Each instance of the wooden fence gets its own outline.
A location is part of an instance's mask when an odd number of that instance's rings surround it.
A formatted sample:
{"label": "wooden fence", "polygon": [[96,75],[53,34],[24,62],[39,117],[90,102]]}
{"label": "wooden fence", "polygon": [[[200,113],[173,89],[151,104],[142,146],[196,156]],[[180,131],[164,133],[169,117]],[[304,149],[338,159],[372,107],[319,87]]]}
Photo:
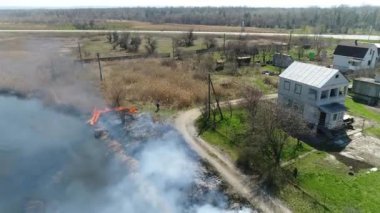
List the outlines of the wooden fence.
{"label": "wooden fence", "polygon": [[[150,55],[152,56],[146,55],[131,55],[117,56],[103,57],[99,57],[100,62],[101,61],[109,61],[126,60],[144,58],[170,58],[170,53],[158,53],[160,54]],[[77,62],[90,63],[97,62],[98,60],[97,58],[85,58],[87,59],[77,60],[76,60]]]}

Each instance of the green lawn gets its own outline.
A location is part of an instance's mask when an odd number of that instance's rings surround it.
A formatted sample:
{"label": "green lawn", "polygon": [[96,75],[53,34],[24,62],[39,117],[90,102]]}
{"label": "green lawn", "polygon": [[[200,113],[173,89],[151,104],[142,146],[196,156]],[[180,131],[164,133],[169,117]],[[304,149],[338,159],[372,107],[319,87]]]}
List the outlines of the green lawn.
{"label": "green lawn", "polygon": [[[380,196],[380,172],[367,173],[367,170],[362,170],[353,176],[348,175],[349,168],[344,164],[336,160],[332,157],[325,153],[317,152],[309,155],[301,160],[297,161],[293,166],[297,167],[299,172],[298,181],[300,186],[306,191],[319,201],[324,204],[334,212],[376,212],[380,207],[378,200]],[[313,206],[312,201],[308,199],[303,202],[298,201],[306,196],[299,196],[299,191],[295,190],[288,186],[283,191],[281,196],[295,212],[305,212],[305,208]],[[316,210],[311,208],[309,211]]]}
{"label": "green lawn", "polygon": [[378,127],[372,127],[365,130],[366,135],[367,134],[375,137],[380,138],[380,128]]}
{"label": "green lawn", "polygon": [[[234,108],[232,112],[232,116],[230,116],[230,112],[227,110],[223,110],[223,112],[225,119],[218,123],[215,130],[213,130],[210,128],[206,131],[202,133],[201,137],[208,142],[213,145],[219,148],[223,151],[227,153],[231,158],[231,159],[236,160],[238,157],[239,141],[235,139],[236,135],[243,134],[247,127],[246,124],[247,113],[244,109],[238,108]],[[201,122],[200,118],[197,122],[200,127]]]}
{"label": "green lawn", "polygon": [[[209,143],[217,147],[229,155],[234,161],[238,158],[238,154],[242,139],[242,138],[248,127],[247,124],[247,111],[242,108],[233,108],[231,115],[230,111],[226,109],[223,110],[223,114],[225,119],[217,123],[215,130],[209,129],[201,134],[202,138]],[[300,147],[297,147],[297,142],[294,138],[290,138],[283,151],[283,161],[287,161],[292,159],[302,154],[312,150],[312,148],[302,142]],[[199,128],[202,122],[199,118],[197,122]],[[216,117],[219,119],[219,116]]]}
{"label": "green lawn", "polygon": [[367,107],[366,105],[359,103],[355,102],[353,99],[348,97],[347,99],[346,97],[345,105],[348,109],[348,112],[355,116],[358,116],[366,118],[366,119],[375,121],[379,123],[380,123],[380,113]]}

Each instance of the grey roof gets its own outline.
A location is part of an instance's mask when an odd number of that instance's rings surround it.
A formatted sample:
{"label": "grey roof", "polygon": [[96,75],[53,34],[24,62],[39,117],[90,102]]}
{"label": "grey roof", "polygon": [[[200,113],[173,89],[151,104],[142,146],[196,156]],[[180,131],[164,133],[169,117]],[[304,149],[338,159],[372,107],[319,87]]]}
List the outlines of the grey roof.
{"label": "grey roof", "polygon": [[319,107],[323,112],[329,113],[333,113],[342,112],[346,111],[346,107],[342,104],[336,103],[330,103],[332,104],[323,105]]}
{"label": "grey roof", "polygon": [[319,88],[323,87],[331,78],[340,72],[336,69],[329,68],[316,65],[303,63],[301,62],[295,61],[286,69],[280,74],[280,77],[294,81],[304,84]]}
{"label": "grey roof", "polygon": [[367,78],[361,77],[363,78],[358,78],[354,79],[354,83],[356,81],[366,82],[372,84],[379,85],[380,87],[380,82],[375,81],[375,79],[371,78]]}

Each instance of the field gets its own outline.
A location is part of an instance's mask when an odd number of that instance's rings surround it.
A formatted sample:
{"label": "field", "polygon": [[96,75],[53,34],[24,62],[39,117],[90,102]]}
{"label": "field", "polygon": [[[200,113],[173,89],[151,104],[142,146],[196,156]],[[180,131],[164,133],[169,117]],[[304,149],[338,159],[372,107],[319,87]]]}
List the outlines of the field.
{"label": "field", "polygon": [[135,60],[119,62],[112,62],[104,63],[105,80],[103,83],[103,90],[107,99],[111,105],[127,105],[131,104],[154,105],[158,100],[164,108],[186,108],[201,103],[205,100],[207,85],[204,79],[196,79],[196,72],[192,70],[190,63],[179,63],[170,60],[163,62],[157,59],[147,59],[143,60]]}
{"label": "field", "polygon": [[[298,168],[299,174],[297,181],[299,186],[319,202],[327,206],[332,212],[376,212],[380,207],[378,200],[380,189],[380,185],[379,181],[380,176],[380,172],[371,172],[367,169],[361,169],[352,176],[348,174],[350,170],[348,166],[336,160],[334,156],[321,152],[317,152],[311,154],[304,158],[296,162],[293,166]],[[308,196],[301,193],[292,186],[288,185],[283,191],[281,197],[293,208],[295,212],[320,212],[324,209]]]}
{"label": "field", "polygon": [[[145,54],[146,52],[145,48],[146,40],[144,35],[140,35],[142,42],[137,52],[135,53],[128,52],[117,47],[113,50],[112,44],[108,42],[105,35],[93,35],[91,36],[86,36],[81,38],[80,41],[82,49],[83,58],[92,58],[96,57],[96,53],[100,53],[102,57],[117,56],[126,55],[141,54]],[[157,46],[156,53],[168,53],[172,54],[173,49],[172,44],[172,36],[166,36],[154,35],[153,37],[157,42]],[[179,47],[179,50],[188,51],[193,51],[205,48],[203,44],[203,39],[199,38],[194,41],[194,45],[189,47]]]}

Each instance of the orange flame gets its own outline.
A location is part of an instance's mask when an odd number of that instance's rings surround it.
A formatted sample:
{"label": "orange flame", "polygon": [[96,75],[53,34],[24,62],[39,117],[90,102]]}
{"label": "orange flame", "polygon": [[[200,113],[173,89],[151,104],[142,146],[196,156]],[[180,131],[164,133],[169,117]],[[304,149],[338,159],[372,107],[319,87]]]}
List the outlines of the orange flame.
{"label": "orange flame", "polygon": [[138,112],[138,109],[135,107],[129,107],[131,108],[125,107],[115,107],[117,108],[109,109],[111,108],[106,108],[102,110],[97,110],[95,107],[92,114],[92,116],[88,121],[89,124],[93,126],[94,125],[98,122],[99,119],[102,114],[107,113],[113,111],[119,112],[124,111],[130,114],[134,114]]}

